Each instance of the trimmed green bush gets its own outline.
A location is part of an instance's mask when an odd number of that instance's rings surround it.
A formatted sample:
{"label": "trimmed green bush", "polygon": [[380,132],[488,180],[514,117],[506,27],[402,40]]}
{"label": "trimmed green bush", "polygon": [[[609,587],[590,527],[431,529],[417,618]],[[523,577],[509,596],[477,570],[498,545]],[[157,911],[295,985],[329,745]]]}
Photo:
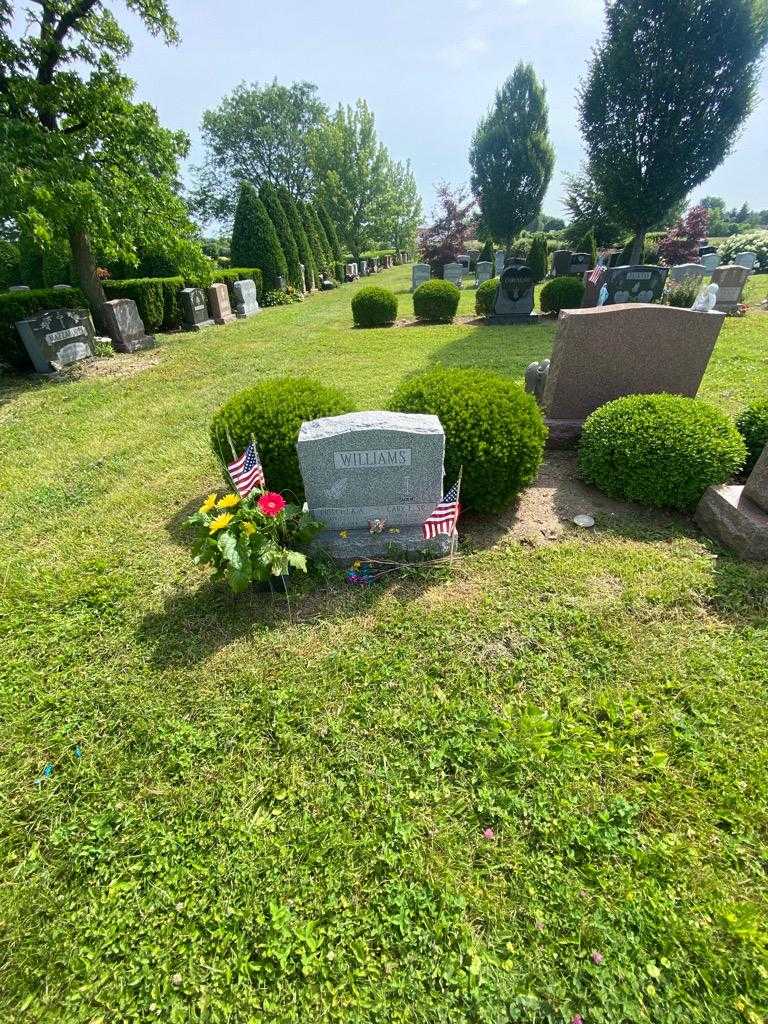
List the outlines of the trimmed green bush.
{"label": "trimmed green bush", "polygon": [[281,378],[267,381],[234,395],[213,416],[210,432],[213,451],[225,466],[233,460],[229,442],[230,437],[238,456],[242,453],[254,435],[269,490],[281,491],[300,503],[304,497],[296,447],[301,423],[322,417],[339,415],[353,410],[354,406],[342,392],[307,379]]}
{"label": "trimmed green bush", "polygon": [[475,310],[477,315],[483,317],[488,317],[492,311],[496,293],[500,281],[499,277],[494,277],[482,283],[476,290],[475,303]]}
{"label": "trimmed green bush", "polygon": [[764,448],[768,445],[768,397],[753,403],[744,410],[738,419],[736,425],[747,446],[747,459],[744,469],[744,473],[751,473]]}
{"label": "trimmed green bush", "polygon": [[[327,210],[321,200],[316,199],[315,204],[315,208],[331,248],[334,264],[344,264],[344,255],[336,227]],[[343,273],[341,279],[343,281]]]}
{"label": "trimmed green bush", "polygon": [[454,483],[463,467],[461,498],[462,507],[480,512],[499,512],[511,503],[523,489],[533,481],[543,458],[547,430],[537,403],[519,384],[485,370],[440,368],[405,381],[393,395],[389,407],[395,411],[438,415],[446,434],[446,488]]}
{"label": "trimmed green bush", "polygon": [[361,327],[375,327],[391,325],[397,317],[398,303],[395,293],[382,287],[372,285],[361,288],[354,296],[351,303],[354,326]]}
{"label": "trimmed green bush", "polygon": [[297,201],[297,208],[312,254],[313,262],[316,269],[315,280],[315,287],[320,288],[320,272],[328,274],[331,270],[330,262],[327,258],[320,240],[315,229],[314,219],[307,203]]}
{"label": "trimmed green bush", "polygon": [[287,216],[292,233],[297,245],[300,261],[305,268],[306,286],[309,291],[313,288],[317,279],[317,269],[311,247],[305,231],[296,201],[285,188],[278,188],[278,195]]}
{"label": "trimmed green bush", "polygon": [[584,479],[612,497],[634,501],[651,506],[693,511],[708,487],[725,482],[741,468],[746,456],[746,446],[733,422],[721,411],[701,401],[676,395],[654,394],[623,397],[598,408],[584,423],[579,453],[579,468]]}
{"label": "trimmed green bush", "polygon": [[259,195],[276,230],[279,242],[286,260],[287,270],[287,282],[297,288],[301,289],[302,283],[298,246],[292,232],[286,212],[280,200],[275,186],[266,181],[261,184]]}
{"label": "trimmed green bush", "polygon": [[244,181],[241,185],[234,221],[231,245],[231,260],[234,265],[244,267],[258,266],[262,271],[265,289],[275,288],[279,286],[278,277],[288,279],[288,270],[285,257],[280,246],[277,233],[265,207],[252,184]]}
{"label": "trimmed green bush", "polygon": [[[137,278],[117,281],[109,280],[102,282],[107,299],[127,298],[135,301],[146,331],[152,333],[159,331],[165,326],[166,316],[166,294],[169,302],[168,316],[174,318],[176,314],[181,322],[181,316],[179,306],[178,293],[183,286],[182,278]],[[172,283],[164,286],[163,281]],[[179,326],[176,322],[169,326]]]}
{"label": "trimmed green bush", "polygon": [[27,291],[11,292],[0,294],[0,364],[24,371],[31,370],[32,366],[23,343],[15,326],[16,322],[30,317],[43,311],[61,308],[78,308],[89,309],[87,299],[80,289],[74,288],[66,290],[48,289],[39,289]]}
{"label": "trimmed green bush", "polygon": [[581,278],[577,277],[562,276],[547,281],[541,289],[539,302],[542,312],[559,314],[562,309],[571,309],[580,308],[585,292],[585,285]]}
{"label": "trimmed green bush", "polygon": [[21,283],[21,260],[19,244],[0,238],[0,290],[12,285],[17,285]]}
{"label": "trimmed green bush", "polygon": [[327,273],[332,273],[334,261],[333,251],[329,240],[314,204],[308,203],[306,207],[308,216],[311,221],[313,230],[321,249]]}
{"label": "trimmed green bush", "polygon": [[548,269],[548,257],[546,239],[543,234],[539,233],[534,236],[527,256],[526,262],[532,273],[533,279],[536,283],[540,282],[546,277]]}
{"label": "trimmed green bush", "polygon": [[414,310],[417,320],[434,323],[451,323],[457,311],[460,298],[460,290],[451,282],[439,279],[433,279],[425,282],[417,288],[413,295]]}

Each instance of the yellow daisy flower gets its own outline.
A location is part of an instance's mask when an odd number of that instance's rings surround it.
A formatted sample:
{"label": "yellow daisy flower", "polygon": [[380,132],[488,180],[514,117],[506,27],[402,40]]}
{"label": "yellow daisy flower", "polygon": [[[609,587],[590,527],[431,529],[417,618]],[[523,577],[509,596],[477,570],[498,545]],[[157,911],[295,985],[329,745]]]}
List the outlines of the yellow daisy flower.
{"label": "yellow daisy flower", "polygon": [[218,509],[225,509],[232,508],[238,505],[241,500],[239,496],[235,494],[227,494],[215,504]]}
{"label": "yellow daisy flower", "polygon": [[343,539],[347,539],[349,535],[348,531],[344,530],[343,530],[339,532],[339,537]]}
{"label": "yellow daisy flower", "polygon": [[227,527],[232,522],[234,517],[229,513],[223,513],[213,520],[209,527],[209,533],[213,534]]}
{"label": "yellow daisy flower", "polygon": [[216,503],[217,496],[215,492],[210,494],[204,503],[203,503],[198,511],[201,513],[206,514],[212,510]]}
{"label": "yellow daisy flower", "polygon": [[253,523],[247,521],[242,523],[243,529],[248,536],[252,535],[256,532],[256,528]]}

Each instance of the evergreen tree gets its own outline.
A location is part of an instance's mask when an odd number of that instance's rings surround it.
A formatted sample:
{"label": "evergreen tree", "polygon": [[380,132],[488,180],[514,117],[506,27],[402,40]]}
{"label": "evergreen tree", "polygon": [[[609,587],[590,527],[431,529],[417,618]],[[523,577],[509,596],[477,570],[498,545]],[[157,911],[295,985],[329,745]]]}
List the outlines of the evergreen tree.
{"label": "evergreen tree", "polygon": [[265,290],[272,290],[279,287],[279,276],[287,280],[288,274],[287,263],[279,242],[277,233],[266,209],[253,185],[248,182],[242,182],[240,189],[240,193],[235,214],[231,246],[231,260],[234,267],[258,268],[262,271]]}
{"label": "evergreen tree", "polygon": [[297,244],[290,227],[289,221],[275,187],[271,182],[264,181],[259,191],[259,195],[275,228],[287,265],[289,283],[300,290],[302,282],[299,253]]}
{"label": "evergreen tree", "polygon": [[[313,257],[314,263],[317,270],[326,273],[330,273],[330,268],[324,254],[321,243],[315,231],[313,222],[307,204],[297,200],[297,206]],[[319,285],[319,275],[315,284]]]}
{"label": "evergreen tree", "polygon": [[314,203],[306,203],[308,214],[312,222],[313,229],[321,248],[326,265],[333,271],[334,258],[332,249],[326,233],[315,207]]}
{"label": "evergreen tree", "polygon": [[307,290],[311,291],[319,282],[317,269],[311,246],[305,230],[296,201],[285,188],[279,187],[277,193],[287,217],[291,231],[297,246],[300,262],[304,267]]}
{"label": "evergreen tree", "polygon": [[543,234],[537,233],[534,237],[526,260],[528,267],[531,269],[534,281],[539,282],[545,278],[548,270],[548,256],[546,239]]}
{"label": "evergreen tree", "polygon": [[344,255],[336,228],[323,202],[319,198],[315,200],[315,208],[319,218],[324,228],[326,236],[330,245],[334,261],[341,263],[344,261]]}
{"label": "evergreen tree", "polygon": [[589,253],[591,258],[592,267],[595,267],[597,263],[597,245],[594,228],[590,228],[579,244],[579,251],[585,253]]}

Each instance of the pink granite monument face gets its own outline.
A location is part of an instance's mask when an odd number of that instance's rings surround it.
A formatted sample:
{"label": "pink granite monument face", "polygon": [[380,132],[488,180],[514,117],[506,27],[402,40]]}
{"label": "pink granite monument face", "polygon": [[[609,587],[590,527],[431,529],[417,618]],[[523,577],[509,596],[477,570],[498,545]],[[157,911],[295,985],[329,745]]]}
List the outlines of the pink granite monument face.
{"label": "pink granite monument face", "polygon": [[712,273],[712,283],[718,285],[719,289],[716,310],[723,312],[729,312],[735,309],[742,300],[744,287],[750,275],[750,270],[735,263],[718,267]]}
{"label": "pink granite monument face", "polygon": [[698,524],[708,536],[734,551],[742,558],[760,561],[768,561],[768,447],[765,448],[745,486],[722,485],[709,488],[699,503],[695,517]]}
{"label": "pink granite monument face", "polygon": [[651,304],[626,304],[561,311],[542,402],[550,433],[550,446],[555,447],[573,442],[578,438],[584,420],[599,407],[619,397],[634,394],[668,393],[694,397],[697,392],[724,321],[723,313],[700,313],[685,309]]}
{"label": "pink granite monument face", "polygon": [[228,291],[226,284],[222,283],[216,283],[207,288],[208,301],[212,318],[217,325],[223,325],[234,321],[236,318],[231,309]]}

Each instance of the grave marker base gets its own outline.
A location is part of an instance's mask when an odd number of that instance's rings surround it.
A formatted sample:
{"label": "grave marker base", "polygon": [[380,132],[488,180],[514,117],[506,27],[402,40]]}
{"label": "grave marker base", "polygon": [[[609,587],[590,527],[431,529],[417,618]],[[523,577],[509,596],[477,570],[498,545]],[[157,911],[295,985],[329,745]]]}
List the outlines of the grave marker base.
{"label": "grave marker base", "polygon": [[515,315],[492,314],[487,317],[487,324],[493,326],[507,326],[536,325],[551,319],[549,314],[534,312],[529,314]]}
{"label": "grave marker base", "polygon": [[450,554],[452,543],[456,537],[455,530],[453,536],[441,534],[428,540],[424,538],[421,526],[399,526],[396,533],[389,533],[386,528],[382,534],[373,534],[367,529],[352,529],[345,531],[349,536],[341,537],[339,530],[324,530],[314,538],[310,551],[323,551],[338,564],[344,566],[359,560],[374,559],[397,561],[417,561],[422,558],[440,558]]}
{"label": "grave marker base", "polygon": [[735,485],[719,485],[708,489],[698,506],[695,515],[696,522],[707,535],[734,551],[743,559],[768,562],[768,515],[748,498],[744,497],[744,487]]}

